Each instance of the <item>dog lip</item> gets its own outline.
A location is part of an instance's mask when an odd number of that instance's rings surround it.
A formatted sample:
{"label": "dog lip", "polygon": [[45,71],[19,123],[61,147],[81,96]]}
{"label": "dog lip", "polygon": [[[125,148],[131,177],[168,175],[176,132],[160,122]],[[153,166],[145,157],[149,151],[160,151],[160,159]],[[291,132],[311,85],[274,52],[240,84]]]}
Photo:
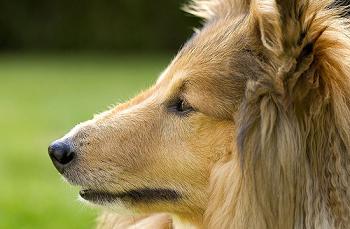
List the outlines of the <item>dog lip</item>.
{"label": "dog lip", "polygon": [[110,192],[106,191],[100,191],[89,189],[84,189],[79,192],[79,195],[84,199],[93,203],[101,204],[104,203],[111,203],[119,200],[123,200],[135,202],[145,202],[168,201],[175,201],[181,198],[180,194],[174,190],[168,189],[163,189],[155,188],[157,189],[147,188],[140,189],[136,189],[128,191],[115,193]]}
{"label": "dog lip", "polygon": [[118,197],[111,193],[100,191],[96,191],[89,189],[84,189],[80,191],[79,194],[83,199],[93,202],[110,202],[116,199]]}

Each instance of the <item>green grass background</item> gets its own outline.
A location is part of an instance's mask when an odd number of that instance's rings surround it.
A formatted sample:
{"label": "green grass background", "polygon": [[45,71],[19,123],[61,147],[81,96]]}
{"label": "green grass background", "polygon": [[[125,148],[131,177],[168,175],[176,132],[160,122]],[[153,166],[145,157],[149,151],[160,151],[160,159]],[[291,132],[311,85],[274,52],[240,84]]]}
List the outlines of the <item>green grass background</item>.
{"label": "green grass background", "polygon": [[77,201],[78,189],[64,183],[52,165],[47,153],[47,146],[51,141],[60,137],[76,124],[80,122],[91,118],[93,114],[104,111],[111,105],[125,100],[137,94],[141,89],[151,85],[170,59],[167,55],[114,56],[108,55],[82,55],[78,56],[60,55],[11,55],[1,54],[0,59],[0,228],[94,228],[98,210],[86,206]]}

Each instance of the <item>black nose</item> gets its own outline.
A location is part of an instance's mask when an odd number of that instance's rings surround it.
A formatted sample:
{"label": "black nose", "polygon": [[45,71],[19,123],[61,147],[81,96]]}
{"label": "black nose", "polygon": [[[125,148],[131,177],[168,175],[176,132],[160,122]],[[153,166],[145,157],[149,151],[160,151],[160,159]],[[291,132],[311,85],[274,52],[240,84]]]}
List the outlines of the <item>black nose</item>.
{"label": "black nose", "polygon": [[57,170],[61,173],[63,173],[64,168],[74,159],[75,155],[75,154],[71,149],[69,145],[63,142],[55,142],[49,146],[48,151],[51,159],[53,163]]}

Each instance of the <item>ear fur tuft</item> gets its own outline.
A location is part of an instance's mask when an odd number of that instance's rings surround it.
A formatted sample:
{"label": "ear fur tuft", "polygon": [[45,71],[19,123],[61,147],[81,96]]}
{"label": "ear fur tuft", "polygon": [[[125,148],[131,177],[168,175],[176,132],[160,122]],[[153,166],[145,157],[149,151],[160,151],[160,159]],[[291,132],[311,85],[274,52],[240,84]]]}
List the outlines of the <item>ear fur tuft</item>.
{"label": "ear fur tuft", "polygon": [[269,50],[276,53],[280,53],[283,51],[282,42],[282,33],[281,22],[280,18],[281,18],[277,5],[275,1],[267,0],[253,0],[251,6],[252,7],[251,11],[253,15],[257,18],[259,26],[261,37],[262,42],[265,47]]}
{"label": "ear fur tuft", "polygon": [[310,28],[312,23],[324,16],[316,15],[321,11],[330,6],[330,2],[325,0],[313,1],[311,5],[309,0],[252,0],[250,12],[252,17],[257,19],[262,42],[264,46],[278,56],[284,55],[285,56],[291,56],[297,58],[298,51],[295,49],[301,50],[308,43],[316,41],[310,36]]}
{"label": "ear fur tuft", "polygon": [[192,0],[191,2],[183,7],[184,11],[203,19],[204,21],[208,21],[224,17],[233,17],[240,14],[249,12],[249,8],[250,0]]}

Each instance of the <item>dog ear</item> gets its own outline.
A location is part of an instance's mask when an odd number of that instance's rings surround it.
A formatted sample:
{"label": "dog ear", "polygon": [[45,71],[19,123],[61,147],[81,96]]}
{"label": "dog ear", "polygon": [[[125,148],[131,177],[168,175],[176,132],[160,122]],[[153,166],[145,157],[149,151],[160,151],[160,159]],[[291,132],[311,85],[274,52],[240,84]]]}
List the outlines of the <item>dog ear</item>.
{"label": "dog ear", "polygon": [[[329,24],[328,21],[334,21],[339,24],[335,19],[340,11],[329,9],[330,5],[332,1],[324,0],[315,1],[309,0],[253,0],[250,7],[250,15],[256,26],[262,45],[267,51],[265,54],[271,62],[264,68],[268,70],[271,66],[269,74],[271,78],[269,84],[274,85],[280,94],[287,94],[291,97],[295,96],[304,97],[305,93],[312,87],[319,82],[319,77],[310,71],[315,71],[320,65],[322,59],[318,58],[325,49],[325,39],[319,39],[328,28],[335,26]],[[296,85],[300,78],[307,81],[296,90]],[[339,26],[344,29],[344,25]]]}
{"label": "dog ear", "polygon": [[[310,0],[252,0],[250,7],[250,12],[252,17],[257,20],[262,43],[267,49],[278,55],[283,53],[285,54],[295,47],[305,44],[304,41],[308,39],[306,35],[318,12],[330,5],[332,1],[326,0],[320,0],[315,3],[310,4]],[[311,12],[315,13],[312,15],[309,13]]]}
{"label": "dog ear", "polygon": [[282,35],[281,18],[281,14],[278,6],[275,0],[253,0],[251,6],[251,12],[253,17],[257,20],[260,32],[261,40],[264,46],[269,50],[277,52],[281,52],[282,48]]}
{"label": "dog ear", "polygon": [[244,13],[248,13],[249,10],[250,0],[192,0],[191,2],[183,7],[184,11],[185,11],[206,21],[209,21],[216,18],[225,17],[233,17]]}

